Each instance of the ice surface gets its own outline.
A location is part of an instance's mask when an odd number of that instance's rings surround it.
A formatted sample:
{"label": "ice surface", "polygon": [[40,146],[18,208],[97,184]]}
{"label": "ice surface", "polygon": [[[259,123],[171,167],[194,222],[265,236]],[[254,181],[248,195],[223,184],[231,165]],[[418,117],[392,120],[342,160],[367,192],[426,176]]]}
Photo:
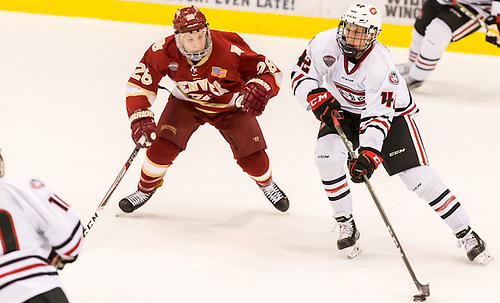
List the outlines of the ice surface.
{"label": "ice surface", "polygon": [[[165,184],[145,207],[128,216],[116,217],[118,200],[135,190],[143,156],[141,152],[85,240],[83,251],[76,262],[67,266],[60,274],[66,292],[72,303],[127,302],[301,303],[318,302],[410,302],[417,291],[364,185],[352,185],[356,222],[361,233],[359,257],[351,260],[336,250],[337,232],[330,232],[335,222],[313,161],[317,123],[312,114],[303,110],[290,91],[289,69],[307,44],[307,40],[242,34],[256,51],[266,54],[284,71],[285,78],[281,93],[272,100],[259,120],[266,136],[275,180],[291,199],[289,214],[281,214],[272,207],[257,187],[237,166],[226,143],[214,128],[206,125],[193,135],[186,151],[181,154],[167,173]],[[125,83],[147,47],[156,40],[172,33],[171,27],[86,19],[0,12],[0,84],[0,143],[6,163],[7,176],[27,176],[41,178],[62,198],[72,205],[84,223],[88,221],[134,147],[131,141],[124,100]],[[413,96],[422,111],[417,119],[432,165],[461,202],[472,219],[472,226],[487,243],[492,254],[498,256],[500,226],[498,188],[498,119],[500,112],[498,81],[500,57],[454,53],[445,53],[435,72]],[[389,178],[383,170],[378,170],[371,180],[420,282],[431,284],[429,302],[494,302],[498,299],[499,263],[495,260],[485,267],[471,264],[449,229],[425,202],[407,190],[398,177]],[[407,49],[391,48],[396,62],[404,62]],[[168,94],[162,90],[154,109],[159,115]]]}

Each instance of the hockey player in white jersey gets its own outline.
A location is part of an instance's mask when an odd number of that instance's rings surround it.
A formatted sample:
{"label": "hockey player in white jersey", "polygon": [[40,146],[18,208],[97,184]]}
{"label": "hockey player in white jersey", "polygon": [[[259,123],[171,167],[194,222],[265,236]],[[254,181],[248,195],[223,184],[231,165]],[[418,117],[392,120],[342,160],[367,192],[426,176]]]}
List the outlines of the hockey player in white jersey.
{"label": "hockey player in white jersey", "polygon": [[457,41],[485,27],[489,28],[486,37],[486,41],[500,48],[500,40],[498,34],[500,31],[500,0],[461,0],[457,1],[445,0],[427,0],[424,4],[420,12],[415,21],[414,27],[411,34],[411,41],[408,62],[396,65],[399,71],[405,79],[410,88],[415,88],[421,86],[435,68],[445,51],[449,43]]}
{"label": "hockey player in white jersey", "polygon": [[[355,3],[343,14],[339,27],[319,33],[310,42],[292,69],[292,91],[300,103],[308,110],[312,110],[321,123],[317,141],[315,161],[336,220],[341,230],[337,244],[339,250],[345,250],[349,257],[355,257],[359,251],[356,243],[360,234],[353,219],[352,198],[346,176],[345,165],[347,159],[350,177],[354,183],[363,183],[363,173],[369,178],[381,162],[390,176],[398,174],[409,189],[425,200],[446,223],[465,247],[469,260],[486,264],[490,258],[485,242],[469,227],[470,220],[460,202],[441,181],[438,175],[429,165],[422,141],[413,117],[420,111],[411,97],[403,79],[397,71],[390,53],[381,43],[376,40],[381,28],[381,18],[378,9],[374,5]],[[348,152],[332,122],[332,116],[335,111],[342,117],[339,121],[352,146],[358,148],[359,158],[348,160]]]}
{"label": "hockey player in white jersey", "polygon": [[57,270],[63,268],[66,263],[75,261],[82,246],[83,236],[83,229],[79,219],[72,209],[39,180],[31,179],[16,179],[4,178],[3,161],[0,154],[0,302],[4,303],[66,303],[68,300],[61,288],[61,282],[58,275]]}

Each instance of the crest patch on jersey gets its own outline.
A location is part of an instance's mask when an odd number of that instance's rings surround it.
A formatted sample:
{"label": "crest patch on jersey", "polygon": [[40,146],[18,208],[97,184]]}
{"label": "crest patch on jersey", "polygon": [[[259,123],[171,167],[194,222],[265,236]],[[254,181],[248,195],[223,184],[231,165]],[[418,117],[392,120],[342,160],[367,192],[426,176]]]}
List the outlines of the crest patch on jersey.
{"label": "crest patch on jersey", "polygon": [[399,83],[399,78],[396,72],[394,71],[392,71],[389,76],[389,82],[394,85],[398,85]]}
{"label": "crest patch on jersey", "polygon": [[35,189],[39,189],[44,187],[45,185],[41,181],[36,179],[32,179],[31,182],[31,187]]}
{"label": "crest patch on jersey", "polygon": [[178,69],[178,63],[176,62],[170,62],[168,66],[168,68],[172,70],[173,71],[177,71]]}
{"label": "crest patch on jersey", "polygon": [[212,67],[212,70],[211,75],[220,78],[225,78],[227,75],[227,70],[223,69],[219,67]]}
{"label": "crest patch on jersey", "polygon": [[334,63],[336,60],[333,56],[327,55],[326,54],[323,58],[324,63],[329,67],[331,67]]}

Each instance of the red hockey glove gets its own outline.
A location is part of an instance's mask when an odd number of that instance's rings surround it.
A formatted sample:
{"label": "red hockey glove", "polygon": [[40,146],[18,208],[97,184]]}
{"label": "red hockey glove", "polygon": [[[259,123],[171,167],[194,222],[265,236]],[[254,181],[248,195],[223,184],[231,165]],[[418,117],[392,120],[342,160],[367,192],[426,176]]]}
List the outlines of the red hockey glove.
{"label": "red hockey glove", "polygon": [[332,116],[336,112],[338,117],[341,119],[343,118],[343,114],[339,103],[332,95],[327,89],[321,87],[312,90],[308,95],[306,99],[310,106],[317,119],[323,122],[332,129],[335,129]]}
{"label": "red hockey glove", "polygon": [[254,78],[246,84],[239,96],[236,102],[236,105],[254,116],[258,116],[261,115],[270,97],[271,87],[264,81],[258,78]]}
{"label": "red hockey glove", "polygon": [[129,119],[131,126],[132,133],[132,137],[133,141],[137,144],[143,133],[147,135],[146,142],[144,143],[144,147],[148,147],[151,146],[151,142],[156,139],[156,125],[154,119],[154,114],[152,111],[139,109],[132,114]]}
{"label": "red hockey glove", "polygon": [[488,31],[486,35],[486,41],[495,45],[500,48],[500,36],[499,38],[500,30],[500,15],[496,15],[498,16],[490,16],[486,18],[485,22],[488,26],[489,29],[492,26],[496,25],[495,31],[496,29],[496,33],[492,30],[488,30]]}
{"label": "red hockey glove", "polygon": [[350,173],[351,179],[354,183],[360,183],[364,182],[363,174],[366,174],[367,178],[371,177],[374,171],[383,160],[379,152],[374,149],[361,147],[359,150],[359,155],[357,159],[348,159],[348,168]]}

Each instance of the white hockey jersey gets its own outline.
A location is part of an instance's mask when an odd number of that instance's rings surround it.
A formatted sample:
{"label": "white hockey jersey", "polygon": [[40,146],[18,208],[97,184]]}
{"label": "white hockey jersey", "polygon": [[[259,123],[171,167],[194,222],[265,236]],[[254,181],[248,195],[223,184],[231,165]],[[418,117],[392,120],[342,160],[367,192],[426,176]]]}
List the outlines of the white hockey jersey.
{"label": "white hockey jersey", "polygon": [[53,250],[63,258],[70,259],[75,258],[81,249],[83,238],[83,228],[78,217],[67,204],[60,199],[46,186],[38,180],[0,178],[0,302],[7,302],[12,303],[21,302],[57,287],[62,287],[55,267],[51,265],[48,257]]}
{"label": "white hockey jersey", "polygon": [[337,27],[318,34],[312,39],[292,69],[292,92],[297,99],[307,110],[311,110],[306,100],[309,91],[322,86],[324,81],[326,87],[339,103],[343,110],[362,116],[359,132],[360,146],[373,148],[380,151],[391,125],[394,116],[410,115],[415,114],[420,110],[412,100],[405,82],[396,69],[392,57],[387,48],[376,40],[356,65],[350,61],[342,53],[336,41],[337,33]]}

